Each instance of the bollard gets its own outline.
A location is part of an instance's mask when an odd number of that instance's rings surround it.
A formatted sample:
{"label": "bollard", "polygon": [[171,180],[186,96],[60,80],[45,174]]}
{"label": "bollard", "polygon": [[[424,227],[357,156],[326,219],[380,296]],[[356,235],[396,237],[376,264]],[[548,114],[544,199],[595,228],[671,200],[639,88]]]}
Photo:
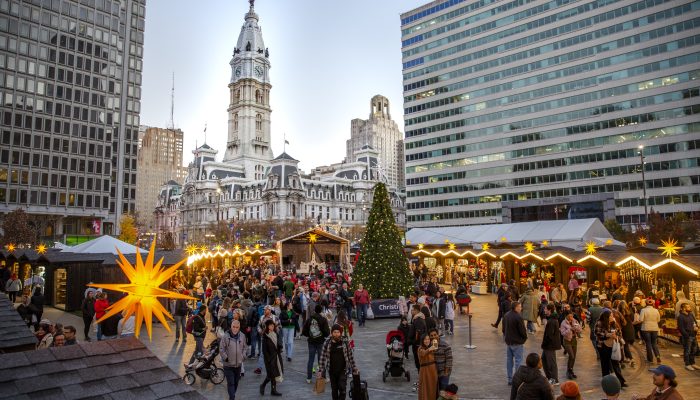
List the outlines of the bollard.
{"label": "bollard", "polygon": [[476,349],[476,345],[472,345],[472,315],[470,312],[468,315],[469,320],[468,321],[468,338],[469,344],[464,346],[467,349]]}

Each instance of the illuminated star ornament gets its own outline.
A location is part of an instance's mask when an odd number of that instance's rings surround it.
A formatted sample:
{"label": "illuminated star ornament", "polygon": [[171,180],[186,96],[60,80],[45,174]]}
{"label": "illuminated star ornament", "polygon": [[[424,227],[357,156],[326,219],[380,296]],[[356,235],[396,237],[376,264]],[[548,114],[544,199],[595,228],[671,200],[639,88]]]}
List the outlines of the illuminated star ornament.
{"label": "illuminated star ornament", "polygon": [[456,247],[457,246],[453,243],[450,243],[448,246],[448,247],[450,250],[454,250]]}
{"label": "illuminated star ornament", "polygon": [[43,244],[39,244],[36,248],[36,252],[39,254],[45,254],[47,250],[47,246],[46,245],[42,243]]}
{"label": "illuminated star ornament", "polygon": [[638,242],[640,245],[641,246],[645,246],[647,243],[647,239],[644,237],[640,237],[638,240]]}
{"label": "illuminated star ornament", "polygon": [[145,263],[137,249],[136,258],[136,265],[132,266],[122,253],[117,249],[119,258],[117,262],[130,282],[126,284],[88,284],[87,286],[106,289],[126,293],[125,297],[110,306],[104,316],[96,322],[101,322],[118,313],[125,311],[125,319],[135,314],[135,334],[138,338],[143,321],[145,323],[150,341],[152,337],[152,320],[154,315],[160,321],[167,331],[172,332],[165,318],[174,319],[160,302],[160,298],[196,300],[192,297],[160,288],[159,286],[169,280],[186,260],[186,258],[165,270],[161,268],[163,257],[154,266],[155,247],[156,241],[154,240],[151,245]]}
{"label": "illuminated star ornament", "polygon": [[526,242],[524,246],[526,251],[529,253],[532,253],[535,249],[535,247],[533,243],[531,242]]}
{"label": "illuminated star ornament", "polygon": [[240,248],[240,245],[236,244],[234,247],[234,248],[237,252]]}
{"label": "illuminated star ornament", "polygon": [[259,244],[255,244],[254,247],[256,249],[260,249],[261,245]]}
{"label": "illuminated star ornament", "polygon": [[219,252],[221,251],[223,247],[219,244],[218,244],[214,247],[214,251],[215,249],[218,253]]}
{"label": "illuminated star ornament", "polygon": [[608,246],[612,245],[613,244],[613,240],[612,239],[608,239],[605,241],[605,245]]}
{"label": "illuminated star ornament", "polygon": [[315,243],[317,241],[318,235],[314,233],[310,233],[308,239],[309,243]]}
{"label": "illuminated star ornament", "polygon": [[682,250],[682,247],[678,246],[677,247],[678,241],[670,238],[666,241],[662,240],[662,246],[658,247],[658,249],[662,250],[662,255],[669,257],[667,258],[671,258],[675,255],[678,255],[678,250]]}
{"label": "illuminated star ornament", "polygon": [[505,236],[502,236],[500,239],[501,242],[506,242],[507,240]]}
{"label": "illuminated star ornament", "polygon": [[595,242],[591,241],[590,241],[585,244],[585,253],[589,255],[591,255],[595,254],[597,250],[597,246]]}
{"label": "illuminated star ornament", "polygon": [[419,243],[417,247],[419,248],[417,249],[422,249],[424,248],[424,244],[423,243]]}
{"label": "illuminated star ornament", "polygon": [[16,245],[13,243],[11,243],[7,245],[7,248],[8,252],[12,253],[13,252],[16,250]]}
{"label": "illuminated star ornament", "polygon": [[484,243],[481,245],[481,249],[484,251],[488,251],[490,248],[490,247],[489,243]]}
{"label": "illuminated star ornament", "polygon": [[549,241],[547,240],[543,240],[541,243],[542,247],[548,247],[549,245]]}
{"label": "illuminated star ornament", "polygon": [[193,244],[191,244],[186,247],[186,251],[188,255],[194,255],[198,250],[198,246]]}

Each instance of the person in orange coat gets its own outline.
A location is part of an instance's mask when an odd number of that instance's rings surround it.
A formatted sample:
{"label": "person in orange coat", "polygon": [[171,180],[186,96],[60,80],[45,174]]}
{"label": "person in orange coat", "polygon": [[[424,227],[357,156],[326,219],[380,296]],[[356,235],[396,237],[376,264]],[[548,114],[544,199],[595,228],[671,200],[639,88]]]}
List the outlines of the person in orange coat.
{"label": "person in orange coat", "polygon": [[438,381],[437,368],[434,354],[438,347],[437,340],[431,341],[430,335],[425,334],[421,339],[421,344],[418,350],[418,356],[420,364],[419,376],[418,395],[418,400],[436,400],[438,391]]}
{"label": "person in orange coat", "polygon": [[[104,316],[107,308],[109,307],[109,303],[107,295],[105,292],[100,292],[97,299],[94,304],[95,318],[96,321]],[[98,341],[102,340],[103,335],[102,334],[101,323],[97,323],[97,339]]]}

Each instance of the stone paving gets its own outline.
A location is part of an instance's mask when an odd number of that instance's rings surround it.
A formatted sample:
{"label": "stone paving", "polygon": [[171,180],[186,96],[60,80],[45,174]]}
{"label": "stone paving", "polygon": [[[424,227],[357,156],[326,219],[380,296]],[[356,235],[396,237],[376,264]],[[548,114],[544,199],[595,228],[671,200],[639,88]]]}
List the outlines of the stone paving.
{"label": "stone paving", "polygon": [[[463,347],[468,341],[468,317],[458,315],[455,324],[455,335],[444,338],[453,348],[454,363],[451,381],[459,386],[459,394],[461,399],[508,399],[510,391],[505,375],[505,351],[500,332],[489,325],[494,322],[497,310],[494,295],[474,295],[471,310],[473,314],[472,340],[477,349],[468,350]],[[381,398],[386,400],[416,398],[416,393],[412,391],[412,384],[403,379],[389,377],[386,383],[381,382],[383,367],[386,360],[385,334],[399,323],[397,319],[368,321],[366,328],[355,328],[355,358],[363,379],[368,381],[370,398]],[[285,362],[285,381],[278,386],[278,390],[288,398],[306,398],[330,399],[330,387],[321,395],[314,395],[313,386],[304,382],[308,350],[306,340],[295,340],[294,358],[291,363]],[[161,325],[154,325],[153,342],[149,342],[144,330],[140,338],[158,357],[180,375],[184,373],[183,363],[189,359],[194,347],[194,340],[190,337],[186,343],[175,342],[173,333],[168,333]],[[586,330],[578,348],[578,357],[575,370],[584,399],[599,399],[603,397],[600,387],[600,368]],[[686,399],[700,399],[695,388],[700,387],[700,371],[690,372],[683,368],[682,353],[680,346],[660,340],[663,361],[674,368],[678,376],[680,391]],[[636,368],[627,368],[622,371],[630,387],[623,391],[622,399],[630,399],[633,393],[649,394],[652,388],[651,375],[648,371],[649,366],[642,360],[644,351],[642,346],[634,345],[633,352],[638,364]],[[246,373],[241,382],[237,399],[259,399],[258,387],[264,377],[252,373],[256,366],[256,359],[245,363]],[[209,399],[227,399],[225,383],[218,385],[198,379],[193,386]],[[54,309],[46,308],[44,316],[54,321],[75,325],[82,333],[82,321],[80,317]],[[525,353],[534,352],[541,353],[542,328],[534,336],[530,336],[525,346]],[[560,381],[565,381],[566,359],[562,352],[558,352],[558,361]],[[412,359],[405,362],[414,382],[417,376]],[[206,345],[214,338],[212,333],[205,341]],[[556,397],[561,393],[557,386],[554,390]]]}

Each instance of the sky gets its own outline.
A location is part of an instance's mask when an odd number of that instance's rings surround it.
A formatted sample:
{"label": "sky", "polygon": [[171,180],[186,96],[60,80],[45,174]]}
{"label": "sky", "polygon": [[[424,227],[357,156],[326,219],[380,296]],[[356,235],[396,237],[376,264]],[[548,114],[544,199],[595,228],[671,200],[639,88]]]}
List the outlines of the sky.
{"label": "sky", "polygon": [[[284,133],[289,143],[285,151],[300,161],[300,167],[307,172],[317,166],[341,162],[345,155],[345,141],[350,137],[350,121],[354,118],[368,119],[371,97],[379,93],[389,98],[392,117],[403,131],[400,14],[425,4],[428,0],[257,0],[255,5],[265,44],[269,48],[271,67],[272,146],[275,157],[282,152]],[[147,3],[142,94],[141,125],[168,127],[170,119],[172,74],[175,74],[174,125],[184,131],[184,165],[192,160],[192,150],[204,141],[203,127],[207,126],[207,143],[218,150],[217,161],[222,159],[227,139],[227,108],[229,104],[230,59],[249,5],[247,0],[152,0]]]}

